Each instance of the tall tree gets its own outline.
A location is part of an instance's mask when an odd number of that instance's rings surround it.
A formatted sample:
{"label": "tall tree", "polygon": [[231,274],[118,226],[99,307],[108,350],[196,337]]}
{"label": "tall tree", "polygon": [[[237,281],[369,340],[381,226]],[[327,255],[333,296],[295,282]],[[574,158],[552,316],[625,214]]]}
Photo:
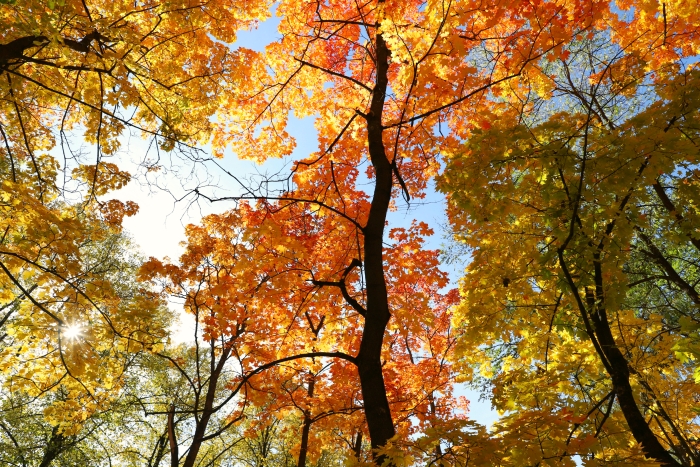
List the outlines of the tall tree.
{"label": "tall tree", "polygon": [[[0,379],[4,390],[26,394],[31,397],[47,397],[53,401],[45,406],[44,415],[65,437],[77,433],[86,419],[96,412],[102,411],[119,392],[126,370],[137,352],[155,349],[163,345],[168,319],[161,302],[141,284],[136,283],[135,273],[140,263],[131,250],[129,240],[111,225],[95,217],[93,213],[78,213],[75,206],[44,207],[36,203],[29,206],[16,205],[4,211],[6,225],[1,264],[6,282],[1,289],[5,299],[0,331]],[[55,391],[61,392],[61,397],[50,396]]]}
{"label": "tall tree", "polygon": [[[605,30],[567,46],[569,54],[547,68],[549,96],[555,105],[526,106],[527,112],[504,106],[497,122],[488,130],[477,132],[451,161],[444,178],[444,189],[452,192],[452,217],[458,237],[475,250],[463,284],[464,299],[457,320],[479,328],[478,333],[466,328],[461,351],[463,362],[477,365],[493,387],[495,405],[511,414],[502,422],[502,430],[527,438],[531,446],[521,448],[529,463],[580,454],[596,462],[643,462],[643,456],[663,465],[697,465],[698,453],[694,406],[693,364],[681,356],[696,341],[698,260],[697,229],[688,222],[696,216],[699,111],[698,71],[674,57],[658,60],[666,46],[639,36],[640,43],[623,47]],[[664,21],[677,26],[663,5]],[[674,28],[663,30],[668,41]]]}
{"label": "tall tree", "polygon": [[[108,457],[98,435],[106,426],[124,421],[113,414],[121,412],[125,393],[131,385],[129,375],[145,351],[162,346],[169,318],[164,306],[135,281],[135,272],[140,263],[126,236],[95,220],[82,244],[72,246],[81,257],[68,281],[53,281],[30,270],[24,270],[16,289],[22,289],[22,282],[34,283],[14,300],[4,306],[0,339],[0,395],[2,420],[0,437],[4,446],[2,462],[24,465],[85,465]],[[90,303],[83,294],[76,298],[81,286],[89,293]],[[50,247],[57,248],[64,239],[57,238]],[[67,291],[65,285],[75,286]],[[65,320],[60,325],[55,319]],[[32,253],[28,247],[23,253]]]}
{"label": "tall tree", "polygon": [[[359,317],[356,311],[346,312],[342,302],[311,276],[312,268],[322,265],[318,256],[306,259],[305,254],[315,242],[342,241],[338,237],[327,239],[320,235],[312,235],[315,220],[295,206],[274,214],[242,204],[240,210],[207,217],[203,226],[190,226],[188,247],[179,267],[154,260],[144,266],[141,273],[166,278],[167,291],[180,297],[201,324],[204,340],[218,344],[212,355],[234,361],[240,375],[234,379],[228,376],[226,389],[213,385],[205,392],[212,397],[209,407],[203,407],[200,440],[213,438],[220,429],[208,430],[204,414],[219,409],[238,395],[244,396],[240,404],[266,405],[268,411],[277,412],[300,408],[314,421],[314,431],[319,430],[326,442],[317,444],[312,453],[319,456],[322,446],[332,444],[332,428],[340,419],[355,426],[355,433],[364,431],[356,415],[360,405],[360,390],[353,367],[346,363],[325,364],[322,358],[335,357],[352,364],[355,358],[342,351],[345,347],[356,348],[359,339],[354,330]],[[440,390],[448,399],[451,373],[446,359],[452,347],[447,306],[455,302],[455,294],[442,295],[438,289],[446,284],[446,276],[437,271],[436,252],[417,250],[420,240],[402,229],[391,233],[398,243],[392,250],[396,259],[411,260],[412,276],[397,274],[392,299],[397,303],[422,299],[426,305],[437,306],[441,314],[432,316],[430,325],[418,320],[408,329],[395,329],[388,347],[394,347],[394,361],[384,363],[391,374],[394,409],[402,413],[401,423],[407,431],[411,426],[410,417],[424,411],[428,395]],[[343,277],[346,296],[356,295],[349,269]],[[307,390],[309,372],[315,375],[313,395]],[[420,276],[438,278],[437,283],[416,278]],[[208,379],[192,376],[192,381],[205,384]],[[282,223],[271,224],[281,214]],[[299,364],[299,359],[309,359],[308,364]],[[289,224],[289,214],[295,216]]]}
{"label": "tall tree", "polygon": [[[216,105],[209,97],[217,92],[216,77],[225,73],[237,59],[220,41],[232,41],[238,28],[251,24],[251,17],[269,15],[267,6],[244,11],[223,3],[110,3],[83,1],[12,1],[0,3],[0,23],[3,33],[0,48],[0,295],[4,313],[0,317],[0,368],[11,391],[25,391],[34,396],[67,387],[67,398],[57,399],[46,415],[59,429],[60,434],[67,437],[78,431],[84,418],[101,409],[118,389],[129,353],[144,349],[157,350],[165,334],[159,301],[147,289],[133,286],[135,262],[120,236],[122,218],[136,213],[137,204],[108,199],[108,193],[127,184],[131,177],[114,163],[120,137],[130,129],[148,135],[163,149],[171,149],[177,141],[191,143],[205,140],[210,129],[208,119]],[[76,145],[72,132],[80,132],[88,143],[94,143],[93,159]]]}
{"label": "tall tree", "polygon": [[[212,216],[203,223],[208,235],[190,239],[191,252],[205,251],[213,263],[231,264],[213,279],[215,284],[227,276],[250,277],[235,283],[237,299],[222,306],[209,304],[214,313],[210,332],[227,332],[226,314],[247,312],[264,333],[255,349],[258,366],[321,357],[341,359],[336,382],[357,372],[370,441],[378,463],[387,459],[381,450],[397,433],[402,386],[392,372],[403,363],[391,334],[404,334],[409,348],[406,357],[419,350],[410,347],[421,326],[430,327],[445,298],[434,292],[446,284],[446,276],[437,270],[437,251],[421,251],[421,244],[429,229],[420,224],[389,234],[386,227],[388,213],[401,196],[407,201],[422,198],[429,179],[439,171],[438,152],[455,150],[477,122],[485,121],[480,110],[490,90],[518,76],[547,54],[556,58],[565,42],[592,25],[608,4],[585,2],[515,2],[505,5],[377,1],[364,3],[279,2],[276,11],[283,19],[280,26],[281,39],[269,45],[264,53],[247,52],[246,73],[226,87],[227,99],[218,114],[214,146],[230,146],[238,156],[259,161],[290,154],[295,142],[284,129],[291,111],[298,117],[316,115],[320,150],[293,164],[292,173],[278,189],[266,179],[253,187],[242,182],[243,195],[222,199],[198,189],[194,194],[213,200],[252,201],[223,216]],[[181,260],[184,267],[201,262],[187,253]],[[398,431],[402,439],[408,432],[409,420],[403,420]],[[409,300],[403,293],[415,285]],[[425,401],[435,390],[425,390]]]}
{"label": "tall tree", "polygon": [[[133,204],[103,201],[108,192],[125,184],[130,176],[106,158],[115,155],[126,127],[151,136],[163,151],[210,141],[216,155],[231,147],[237,156],[260,161],[290,154],[295,142],[285,129],[290,117],[315,116],[320,150],[293,163],[291,174],[278,185],[267,179],[256,185],[241,182],[241,195],[223,199],[198,187],[192,194],[212,200],[240,202],[232,211],[205,219],[203,226],[190,228],[187,250],[179,266],[151,262],[143,269],[143,279],[164,278],[168,293],[179,288],[190,310],[198,310],[212,359],[233,355],[241,362],[239,378],[229,382],[227,401],[242,393],[252,398],[276,392],[293,402],[295,395],[280,392],[288,382],[316,372],[333,358],[332,378],[314,384],[313,404],[336,413],[334,402],[351,411],[361,402],[376,463],[400,454],[389,441],[411,439],[411,416],[438,421],[441,395],[450,400],[452,333],[448,324],[455,293],[442,293],[448,278],[438,270],[437,251],[422,249],[429,229],[419,222],[406,229],[387,229],[388,214],[398,203],[418,201],[440,167],[439,154],[458,155],[479,130],[504,125],[532,112],[532,95],[547,96],[553,89],[545,63],[582,59],[574,45],[602,29],[630,61],[598,57],[589,80],[608,84],[614,95],[626,97],[629,76],[648,69],[659,71],[682,55],[696,54],[697,11],[692,6],[640,1],[620,2],[571,0],[491,2],[345,1],[331,3],[283,1],[276,4],[281,36],[261,53],[229,47],[237,30],[269,15],[270,2],[185,1],[105,4],[87,1],[2,3],[0,20],[9,34],[0,51],[3,179],[7,251],[2,253],[8,302],[24,295],[47,317],[62,326],[60,303],[34,296],[25,269],[42,276],[41,290],[73,290],[66,311],[101,310],[94,298],[111,287],[106,280],[93,290],[73,277],[81,267],[75,247],[90,230],[79,215],[85,212],[119,226],[122,217],[136,211]],[[604,325],[586,330],[602,363],[619,362],[604,368],[616,386],[615,398],[636,417],[624,360]],[[97,148],[94,161],[72,156],[66,144],[63,164],[48,152],[68,129],[80,129]],[[594,117],[605,120],[592,96],[586,99],[584,135],[569,131],[572,152],[586,155]],[[647,455],[668,463],[668,452],[642,422],[636,435]],[[584,242],[573,235],[560,249],[562,263],[571,262]],[[203,441],[213,407],[210,400],[203,406],[195,442]],[[586,173],[580,176],[570,224],[574,232]],[[591,307],[602,310],[602,292],[594,286]],[[68,204],[66,196],[75,189],[81,204]],[[480,178],[486,192],[496,188],[490,178]],[[429,451],[442,460],[440,442]],[[358,440],[366,427],[352,426]],[[145,161],[148,169],[157,169],[158,161]]]}

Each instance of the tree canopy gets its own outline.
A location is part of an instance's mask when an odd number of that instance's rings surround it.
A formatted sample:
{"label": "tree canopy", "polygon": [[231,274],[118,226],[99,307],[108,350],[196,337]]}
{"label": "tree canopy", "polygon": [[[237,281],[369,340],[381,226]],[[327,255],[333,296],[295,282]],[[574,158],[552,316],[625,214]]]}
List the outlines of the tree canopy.
{"label": "tree canopy", "polygon": [[[539,465],[699,465],[696,359],[700,357],[700,236],[698,151],[700,8],[691,2],[559,0],[461,1],[150,1],[105,3],[90,0],[0,1],[0,94],[0,366],[3,415],[17,423],[0,425],[14,465],[84,462],[182,466],[247,465]],[[230,193],[205,183],[187,189],[183,202],[211,202],[223,209],[186,228],[184,254],[175,260],[137,255],[121,223],[139,210],[136,202],[109,199],[117,189],[165,168],[168,161],[221,172]],[[457,289],[441,266],[441,251],[425,247],[434,230],[420,218],[400,227],[389,223],[391,210],[420,203],[437,183],[449,203],[452,253],[469,263]],[[290,156],[297,143],[287,125],[299,118],[313,118],[319,149],[292,160],[284,172],[250,178],[226,170],[219,158],[234,157],[260,162]],[[456,383],[478,386],[502,416],[492,428],[471,421]],[[260,52],[236,46],[236,35],[273,15],[280,17],[278,36]],[[168,340],[171,303],[195,317],[192,342],[178,346]],[[145,137],[150,147],[128,171],[126,137]],[[119,445],[109,435],[130,429],[130,445]],[[25,443],[27,429],[46,446],[43,451]]]}

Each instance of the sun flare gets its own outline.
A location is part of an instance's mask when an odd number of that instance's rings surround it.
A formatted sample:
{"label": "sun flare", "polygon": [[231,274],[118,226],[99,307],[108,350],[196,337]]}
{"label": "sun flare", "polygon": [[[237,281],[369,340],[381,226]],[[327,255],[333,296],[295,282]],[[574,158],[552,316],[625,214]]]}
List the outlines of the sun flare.
{"label": "sun flare", "polygon": [[78,325],[69,325],[64,328],[61,333],[63,337],[72,340],[77,338],[81,336],[82,330],[80,326]]}

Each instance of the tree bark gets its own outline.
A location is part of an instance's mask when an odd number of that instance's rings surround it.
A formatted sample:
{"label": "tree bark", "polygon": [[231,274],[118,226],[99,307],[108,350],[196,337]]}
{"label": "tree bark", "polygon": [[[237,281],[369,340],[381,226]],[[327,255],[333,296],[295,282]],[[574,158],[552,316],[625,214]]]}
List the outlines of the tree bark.
{"label": "tree bark", "polygon": [[49,441],[48,441],[39,467],[49,467],[54,460],[66,449],[66,438],[58,432],[58,427],[53,427]]}
{"label": "tree bark", "polygon": [[175,429],[175,408],[174,404],[172,404],[167,419],[167,431],[170,450],[171,463],[171,467],[178,467],[179,461],[179,452]]}
{"label": "tree bark", "polygon": [[598,252],[594,256],[594,268],[595,290],[587,290],[586,295],[589,311],[582,310],[588,314],[594,326],[594,335],[600,345],[601,357],[607,363],[606,367],[611,378],[614,392],[617,396],[620,407],[634,438],[641,446],[646,456],[654,459],[664,466],[680,466],[681,464],[665,449],[651,429],[640,410],[634,398],[634,394],[630,382],[630,372],[628,361],[618,347],[610,328],[606,309],[603,282],[602,266]]}
{"label": "tree bark", "polygon": [[361,456],[362,450],[362,441],[363,435],[362,431],[359,431],[356,438],[354,443],[353,450],[354,454],[358,461],[359,461]]}
{"label": "tree bark", "polygon": [[[386,392],[382,369],[381,353],[385,331],[390,318],[383,257],[383,245],[384,229],[391,196],[393,181],[392,165],[388,159],[383,140],[382,116],[388,83],[389,50],[381,35],[377,34],[375,43],[376,79],[369,111],[366,117],[369,154],[375,175],[375,186],[368,219],[364,231],[364,271],[366,283],[367,300],[365,324],[357,360],[358,371],[361,384],[365,414],[373,450],[384,446],[395,435],[395,431]],[[374,454],[375,461],[380,464],[384,461],[384,457]]]}
{"label": "tree bark", "polygon": [[594,313],[595,331],[606,358],[610,364],[611,370],[609,371],[613,386],[613,390],[617,395],[619,405],[632,434],[635,440],[640,443],[646,456],[654,459],[664,466],[681,466],[662,445],[645,420],[634,398],[634,394],[629,379],[630,373],[626,359],[615,343],[607,320],[603,321],[596,318]]}
{"label": "tree bark", "polygon": [[204,440],[207,427],[212,415],[214,412],[213,407],[219,378],[230,353],[230,347],[225,347],[222,352],[217,365],[216,360],[216,355],[212,344],[210,359],[210,375],[206,393],[204,406],[201,412],[201,417],[196,423],[195,432],[188,452],[182,467],[193,467],[197,458],[198,453]]}
{"label": "tree bark", "polygon": [[[301,439],[299,456],[298,459],[297,467],[305,467],[308,449],[308,444],[311,424],[314,422],[312,421],[310,408],[304,411],[304,416]],[[315,380],[313,374],[309,374],[308,391],[307,393],[310,399],[313,397]]]}

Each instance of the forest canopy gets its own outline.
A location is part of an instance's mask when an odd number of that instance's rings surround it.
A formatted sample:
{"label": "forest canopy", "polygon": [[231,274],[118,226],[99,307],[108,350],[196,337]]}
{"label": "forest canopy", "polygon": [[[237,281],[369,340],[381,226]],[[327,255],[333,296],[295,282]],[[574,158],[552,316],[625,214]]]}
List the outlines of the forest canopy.
{"label": "forest canopy", "polygon": [[[2,0],[0,4],[0,268],[0,463],[19,466],[135,465],[160,466],[547,466],[700,465],[699,398],[700,314],[700,6],[693,2],[565,0],[295,1],[158,0],[101,2],[90,0]],[[183,255],[172,260],[137,250],[122,222],[139,211],[138,200],[120,201],[117,191],[134,182],[179,193],[180,202],[218,207],[187,228]],[[450,216],[442,249],[427,247],[435,228],[421,218],[395,226],[389,213],[401,206],[418,206],[438,188]],[[475,422],[459,389],[465,385],[478,389],[500,415],[491,427]],[[279,18],[278,35],[256,50],[239,46],[235,38],[274,16]],[[244,174],[229,170],[222,157],[263,163],[281,158],[290,162],[277,173]],[[290,125],[304,117],[314,121],[317,151],[292,155],[297,143]],[[179,344],[170,337],[179,311],[193,316],[192,340]],[[443,267],[451,257],[467,265],[458,282]]]}

